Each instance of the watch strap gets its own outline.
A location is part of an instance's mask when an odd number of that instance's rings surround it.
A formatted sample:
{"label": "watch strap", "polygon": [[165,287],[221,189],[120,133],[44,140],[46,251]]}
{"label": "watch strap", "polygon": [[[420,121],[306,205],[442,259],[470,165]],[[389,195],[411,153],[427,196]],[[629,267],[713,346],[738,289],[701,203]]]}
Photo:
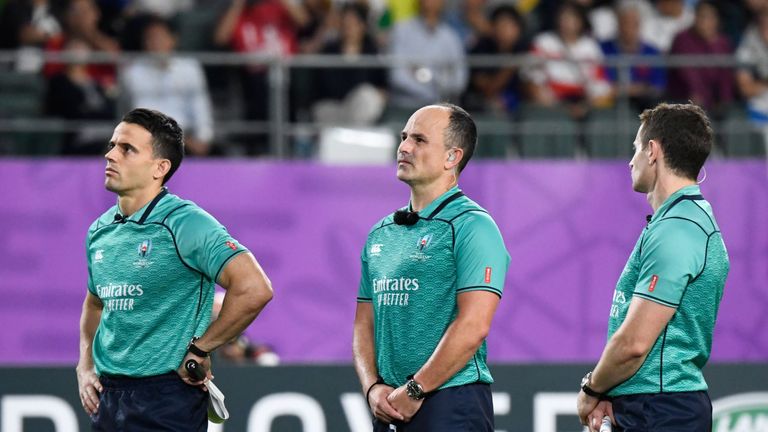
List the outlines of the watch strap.
{"label": "watch strap", "polygon": [[200,338],[194,337],[190,342],[187,351],[199,357],[205,358],[209,356],[210,353],[201,349],[197,346],[196,347],[195,342]]}

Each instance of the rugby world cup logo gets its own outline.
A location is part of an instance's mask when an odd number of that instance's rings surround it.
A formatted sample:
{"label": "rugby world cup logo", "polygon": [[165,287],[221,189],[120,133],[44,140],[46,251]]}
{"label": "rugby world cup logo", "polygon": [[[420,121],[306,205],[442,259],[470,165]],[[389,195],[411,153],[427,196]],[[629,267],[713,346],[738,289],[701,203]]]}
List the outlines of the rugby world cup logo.
{"label": "rugby world cup logo", "polygon": [[145,258],[151,251],[152,247],[152,243],[151,239],[147,239],[140,244],[138,248],[138,253],[141,258]]}
{"label": "rugby world cup logo", "polygon": [[417,246],[418,250],[423,252],[429,245],[431,242],[433,236],[432,234],[428,234],[419,239]]}

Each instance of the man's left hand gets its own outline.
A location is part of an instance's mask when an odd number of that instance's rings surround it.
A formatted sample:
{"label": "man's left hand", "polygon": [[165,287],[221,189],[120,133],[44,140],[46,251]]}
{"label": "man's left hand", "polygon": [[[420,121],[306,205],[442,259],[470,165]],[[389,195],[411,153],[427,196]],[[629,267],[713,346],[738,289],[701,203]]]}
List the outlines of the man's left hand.
{"label": "man's left hand", "polygon": [[405,418],[404,422],[409,422],[421,407],[424,400],[414,400],[407,395],[405,384],[395,389],[387,398],[391,406],[394,408]]}
{"label": "man's left hand", "polygon": [[[189,385],[200,386],[205,392],[208,389],[203,385],[208,381],[214,378],[210,370],[211,366],[210,357],[202,358],[188,351],[177,371],[177,372],[184,382]],[[202,380],[197,380],[191,377],[186,369],[185,364],[189,359],[195,360],[199,365],[206,377]]]}
{"label": "man's left hand", "polygon": [[588,395],[582,391],[580,391],[577,398],[577,412],[582,425],[588,426],[589,416],[592,412],[597,406],[600,401],[598,398],[592,397]]}

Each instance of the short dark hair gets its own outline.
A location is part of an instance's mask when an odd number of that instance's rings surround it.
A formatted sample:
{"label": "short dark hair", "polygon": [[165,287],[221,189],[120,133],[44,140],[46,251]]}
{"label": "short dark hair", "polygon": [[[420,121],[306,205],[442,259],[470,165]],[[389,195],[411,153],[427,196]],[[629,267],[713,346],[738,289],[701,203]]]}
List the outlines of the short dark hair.
{"label": "short dark hair", "polygon": [[492,23],[496,23],[500,18],[505,17],[510,18],[515,21],[524,33],[525,26],[525,22],[523,18],[519,12],[516,7],[508,4],[501,4],[492,10],[490,15],[490,19]]}
{"label": "short dark hair", "polygon": [[463,156],[458,166],[460,174],[473,155],[477,142],[477,129],[475,123],[468,112],[459,106],[449,103],[441,103],[436,105],[445,108],[449,109],[449,122],[444,132],[444,139],[447,147],[457,147],[463,149]]}
{"label": "short dark hair", "polygon": [[152,137],[153,156],[157,157],[167,159],[171,162],[171,168],[163,179],[163,185],[169,180],[179,167],[184,157],[184,141],[183,132],[176,120],[158,111],[144,108],[136,108],[126,114],[121,121],[127,123],[139,125],[149,131]]}
{"label": "short dark hair", "polygon": [[672,104],[662,103],[651,109],[647,109],[639,115],[642,125],[641,144],[643,149],[647,147],[649,140],[659,140],[663,151],[665,163],[675,174],[689,179],[696,180],[700,171],[711,151],[714,140],[714,134],[710,121],[702,108],[693,104]]}

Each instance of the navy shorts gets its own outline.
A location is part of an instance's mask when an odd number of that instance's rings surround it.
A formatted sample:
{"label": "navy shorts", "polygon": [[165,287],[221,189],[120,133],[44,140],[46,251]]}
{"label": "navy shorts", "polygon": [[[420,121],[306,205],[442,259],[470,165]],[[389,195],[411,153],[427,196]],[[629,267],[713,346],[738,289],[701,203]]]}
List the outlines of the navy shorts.
{"label": "navy shorts", "polygon": [[208,424],[207,420],[208,394],[199,388],[188,385],[174,372],[143,378],[101,376],[100,381],[104,388],[100,396],[100,405],[97,413],[91,417],[91,427],[93,431],[115,432],[185,431],[206,431]]}
{"label": "navy shorts", "polygon": [[391,425],[374,418],[374,432],[482,432],[494,432],[494,419],[492,399],[490,385],[477,383],[443,389],[428,395],[425,399],[420,409],[408,423],[402,423],[398,422]]}
{"label": "navy shorts", "polygon": [[710,399],[706,391],[689,392],[628,395],[613,398],[613,413],[618,426],[613,428],[614,432],[644,432],[648,431],[667,432],[707,432],[712,430],[712,407]]}

